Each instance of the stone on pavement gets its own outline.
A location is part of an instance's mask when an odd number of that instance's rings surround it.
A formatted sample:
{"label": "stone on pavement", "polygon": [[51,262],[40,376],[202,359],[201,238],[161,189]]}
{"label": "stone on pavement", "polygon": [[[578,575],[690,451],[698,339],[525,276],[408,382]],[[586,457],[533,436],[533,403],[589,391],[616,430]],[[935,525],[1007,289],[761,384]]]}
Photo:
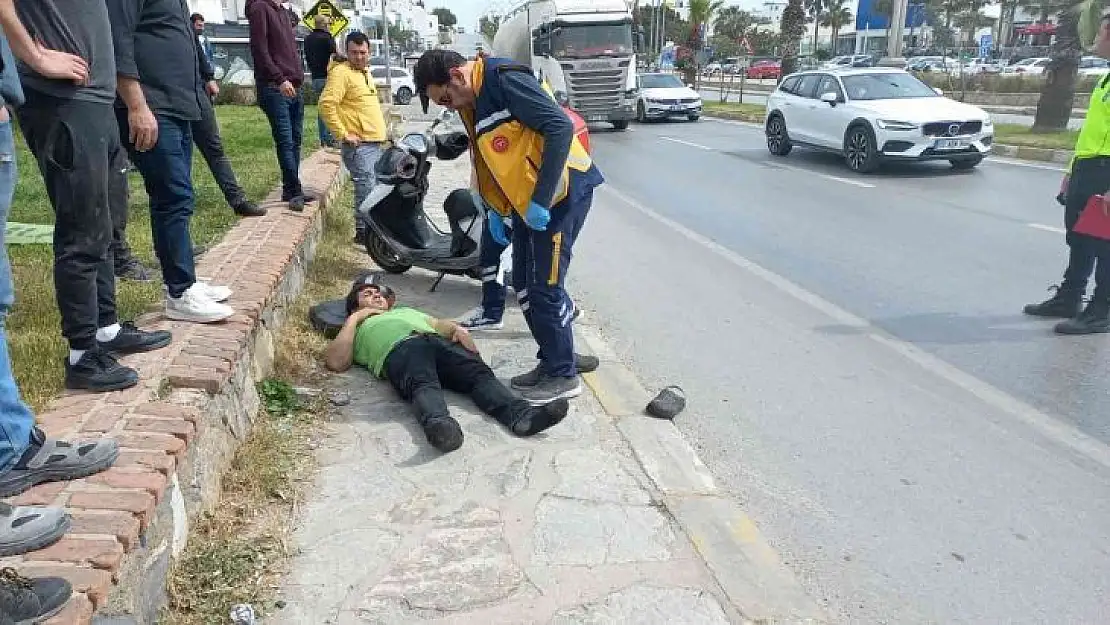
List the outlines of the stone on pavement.
{"label": "stone on pavement", "polygon": [[552,625],[602,625],[614,623],[650,623],[664,625],[710,625],[725,624],[729,622],[720,605],[711,595],[701,589],[679,588],[663,588],[645,584],[639,584],[610,594],[600,601],[558,612],[551,621]]}

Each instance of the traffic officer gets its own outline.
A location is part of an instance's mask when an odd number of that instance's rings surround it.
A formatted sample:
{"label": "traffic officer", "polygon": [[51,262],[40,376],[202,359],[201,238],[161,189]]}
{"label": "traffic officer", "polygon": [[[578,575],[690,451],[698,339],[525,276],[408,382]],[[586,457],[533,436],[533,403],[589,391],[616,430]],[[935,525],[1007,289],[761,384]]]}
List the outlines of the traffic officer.
{"label": "traffic officer", "polygon": [[[513,384],[533,405],[578,396],[583,390],[577,375],[571,321],[575,309],[563,287],[575,240],[589,212],[594,189],[605,181],[574,133],[573,123],[528,67],[501,58],[480,56],[471,62],[452,50],[433,50],[423,53],[414,70],[415,87],[426,113],[429,101],[459,112],[471,140],[473,160],[480,198],[500,216],[511,220],[513,255],[513,284],[523,313],[539,349],[539,365],[532,371],[513,379]],[[504,221],[495,217],[486,220],[494,239],[508,245]]]}
{"label": "traffic officer", "polygon": [[[1077,141],[1074,157],[1062,181],[1061,190],[1065,210],[1066,240],[1070,250],[1069,262],[1062,283],[1051,298],[1041,303],[1026,306],[1024,312],[1032,316],[1067,319],[1054,327],[1058,334],[1080,335],[1110,332],[1110,242],[1074,232],[1075,225],[1092,196],[1102,195],[1102,211],[1110,216],[1110,74],[1106,74],[1098,83],[1092,93],[1086,118]],[[1103,14],[1093,51],[1100,57],[1110,59],[1110,11]],[[1092,272],[1095,278],[1095,291],[1089,303],[1084,307],[1083,301]]]}

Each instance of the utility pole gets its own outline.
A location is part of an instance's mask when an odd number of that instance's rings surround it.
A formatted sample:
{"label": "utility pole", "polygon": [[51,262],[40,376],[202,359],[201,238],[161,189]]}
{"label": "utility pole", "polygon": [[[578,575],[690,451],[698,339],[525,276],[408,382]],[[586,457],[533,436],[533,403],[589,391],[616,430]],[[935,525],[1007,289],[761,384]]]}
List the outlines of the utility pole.
{"label": "utility pole", "polygon": [[388,98],[387,102],[392,104],[393,100],[393,93],[391,78],[391,67],[390,62],[391,50],[389,34],[389,25],[386,6],[387,0],[381,0],[381,11],[384,53],[385,61],[385,69]]}

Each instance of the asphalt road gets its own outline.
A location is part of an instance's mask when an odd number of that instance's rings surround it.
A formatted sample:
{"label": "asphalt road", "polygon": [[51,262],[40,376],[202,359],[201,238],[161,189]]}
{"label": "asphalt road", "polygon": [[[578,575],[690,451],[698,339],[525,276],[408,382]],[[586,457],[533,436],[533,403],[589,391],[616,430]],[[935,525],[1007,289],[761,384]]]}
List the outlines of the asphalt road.
{"label": "asphalt road", "polygon": [[[1032,127],[1034,120],[1034,116],[991,112],[991,118],[997,123],[1018,125]],[[766,92],[756,93],[745,91],[742,96],[733,89],[726,100],[730,102],[736,102],[741,101],[745,103],[766,106],[767,96]],[[706,101],[720,102],[720,90],[713,88],[703,88],[698,91]],[[1068,128],[1077,130],[1082,127],[1083,119],[1073,118],[1068,123]]]}
{"label": "asphalt road", "polygon": [[974,172],[956,173],[944,164],[899,167],[874,176],[856,176],[832,156],[796,151],[783,160],[768,156],[760,132],[744,125],[706,122],[638,125],[624,133],[593,132],[593,150],[607,178],[577,246],[570,287],[621,355],[651,389],[678,383],[688,392],[689,408],[675,422],[700,452],[721,485],[739,499],[815,598],[825,603],[838,623],[1110,623],[1110,449],[1109,338],[1055,338],[1048,323],[1022,318],[1020,305],[1045,296],[1045,287],[1057,280],[1065,262],[1060,209],[1053,201],[1061,174],[1052,168],[988,161]]}

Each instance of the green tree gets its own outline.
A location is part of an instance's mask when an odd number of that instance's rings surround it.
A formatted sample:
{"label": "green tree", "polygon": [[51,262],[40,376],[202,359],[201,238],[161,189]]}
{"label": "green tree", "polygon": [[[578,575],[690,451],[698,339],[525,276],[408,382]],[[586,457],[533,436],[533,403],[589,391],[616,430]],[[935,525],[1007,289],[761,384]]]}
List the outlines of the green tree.
{"label": "green tree", "polygon": [[782,76],[784,76],[794,72],[797,68],[800,42],[805,33],[806,21],[806,15],[802,0],[788,0],[787,4],[782,13],[780,29],[781,57]]}
{"label": "green tree", "polygon": [[491,44],[499,28],[500,23],[502,19],[500,15],[483,15],[479,21],[479,30]]}
{"label": "green tree", "polygon": [[716,58],[726,58],[742,56],[747,53],[741,47],[740,42],[748,36],[756,21],[750,13],[735,6],[729,6],[720,10],[714,22],[714,33],[711,40]]}
{"label": "green tree", "polygon": [[646,52],[652,55],[659,53],[660,37],[660,21],[665,22],[662,29],[663,41],[683,42],[686,38],[688,25],[672,8],[666,7],[661,16],[657,7],[643,6],[638,8],[634,14],[634,18],[644,33]]}
{"label": "green tree", "polygon": [[689,0],[689,28],[688,46],[693,54],[693,62],[688,64],[685,70],[685,77],[688,84],[694,83],[697,79],[699,74],[698,67],[698,57],[704,48],[705,40],[702,29],[708,29],[716,14],[723,6],[723,0]]}
{"label": "green tree", "polygon": [[457,24],[457,18],[449,8],[445,7],[438,7],[432,10],[432,13],[438,17],[441,29],[449,29],[453,27]]}
{"label": "green tree", "polygon": [[847,4],[848,0],[828,0],[827,8],[822,17],[822,26],[830,28],[832,40],[832,55],[838,54],[837,44],[838,38],[841,29],[852,24],[854,19],[853,15]]}

